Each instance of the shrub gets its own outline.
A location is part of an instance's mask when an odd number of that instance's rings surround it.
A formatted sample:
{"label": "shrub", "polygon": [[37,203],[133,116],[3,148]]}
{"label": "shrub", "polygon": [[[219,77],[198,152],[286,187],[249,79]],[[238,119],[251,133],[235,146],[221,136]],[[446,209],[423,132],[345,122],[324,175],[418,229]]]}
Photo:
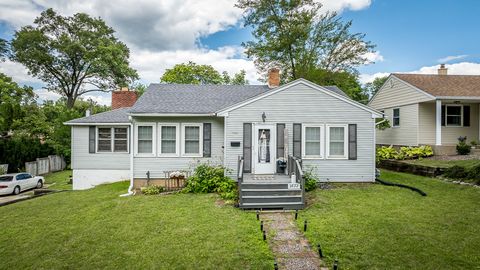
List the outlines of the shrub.
{"label": "shrub", "polygon": [[204,163],[197,166],[192,176],[187,179],[187,183],[184,192],[195,193],[211,193],[215,192],[219,193],[222,198],[226,200],[236,200],[238,195],[237,188],[237,183],[228,177],[224,176],[225,168],[221,166],[212,166],[208,163]]}
{"label": "shrub", "polygon": [[155,185],[149,185],[151,186],[143,187],[141,188],[141,192],[145,195],[157,195],[165,191],[164,187]]}
{"label": "shrub", "polygon": [[476,180],[476,182],[479,182],[480,180],[480,164],[469,169],[466,176],[469,179]]}
{"label": "shrub", "polygon": [[397,153],[397,151],[392,147],[394,146],[385,147],[387,146],[383,146],[378,148],[377,149],[377,155],[376,153],[377,161],[379,161],[389,159],[393,159],[396,157]]}
{"label": "shrub", "polygon": [[433,149],[427,145],[416,147],[401,147],[398,151],[392,146],[386,147],[384,146],[377,148],[377,154],[376,156],[377,162],[382,160],[389,159],[403,160],[404,159],[412,159],[433,156]]}
{"label": "shrub", "polygon": [[479,143],[475,140],[472,140],[470,143],[470,144],[472,147],[476,147],[478,144]]}
{"label": "shrub", "polygon": [[456,150],[459,155],[466,155],[470,153],[471,149],[470,145],[469,145],[466,143],[467,137],[462,137],[462,136],[458,138],[458,143],[456,147]]}
{"label": "shrub", "polygon": [[464,167],[456,165],[446,169],[443,175],[448,178],[457,179],[463,179],[467,177],[467,171]]}
{"label": "shrub", "polygon": [[305,187],[305,191],[311,191],[315,189],[316,189],[318,180],[313,174],[310,170],[309,172],[305,172],[303,178],[304,176]]}

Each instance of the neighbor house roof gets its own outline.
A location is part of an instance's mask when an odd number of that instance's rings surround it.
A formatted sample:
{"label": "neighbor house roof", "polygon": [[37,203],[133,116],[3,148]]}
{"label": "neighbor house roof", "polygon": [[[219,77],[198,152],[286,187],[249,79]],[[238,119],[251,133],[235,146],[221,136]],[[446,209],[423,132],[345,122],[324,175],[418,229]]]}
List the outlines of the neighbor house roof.
{"label": "neighbor house roof", "polygon": [[394,73],[392,75],[435,97],[480,97],[480,75],[438,75],[416,74],[402,74]]}
{"label": "neighbor house roof", "polygon": [[101,123],[105,124],[112,123],[124,123],[129,124],[129,118],[127,113],[130,107],[125,107],[123,108],[116,109],[109,111],[100,113],[85,117],[79,118],[65,122],[64,124],[68,125],[83,124],[92,124]]}
{"label": "neighbor house roof", "polygon": [[[139,99],[128,113],[135,114],[146,114],[150,113],[161,114],[212,114],[220,110],[271,90],[267,85],[203,85],[181,84],[150,84],[145,93]],[[327,90],[346,96],[344,92],[335,86],[326,86]]]}

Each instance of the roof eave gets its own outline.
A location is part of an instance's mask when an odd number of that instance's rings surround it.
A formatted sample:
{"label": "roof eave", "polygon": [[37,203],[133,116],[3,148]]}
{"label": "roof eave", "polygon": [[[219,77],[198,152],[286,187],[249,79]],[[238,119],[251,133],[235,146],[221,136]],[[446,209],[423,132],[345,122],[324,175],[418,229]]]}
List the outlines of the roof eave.
{"label": "roof eave", "polygon": [[216,116],[216,113],[140,113],[136,112],[138,113],[127,113],[127,115],[132,116],[139,117],[137,116],[146,117],[184,117],[186,116],[191,117],[195,117]]}
{"label": "roof eave", "polygon": [[110,126],[121,125],[128,125],[131,123],[127,122],[75,122],[73,123],[69,122],[65,122],[62,124],[69,126],[88,126],[93,125],[91,126],[100,125]]}

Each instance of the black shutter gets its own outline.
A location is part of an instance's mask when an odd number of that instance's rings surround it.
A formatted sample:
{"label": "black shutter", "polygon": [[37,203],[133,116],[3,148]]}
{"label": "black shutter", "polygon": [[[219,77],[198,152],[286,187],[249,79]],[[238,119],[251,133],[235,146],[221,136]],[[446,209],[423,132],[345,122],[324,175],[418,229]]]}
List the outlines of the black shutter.
{"label": "black shutter", "polygon": [[357,158],[357,124],[349,124],[348,127],[348,141],[348,156],[349,160],[356,160]]}
{"label": "black shutter", "polygon": [[296,123],[294,123],[293,126],[293,156],[299,158],[301,158],[301,154],[302,148],[301,150],[302,144],[301,140],[302,136],[302,124]]}
{"label": "black shutter", "polygon": [[96,127],[94,126],[90,126],[89,129],[89,153],[95,153],[96,145],[95,146],[96,141],[96,137],[95,139],[96,133]]}
{"label": "black shutter", "polygon": [[277,158],[283,158],[284,156],[284,136],[285,124],[281,123],[278,123],[277,126]]}
{"label": "black shutter", "polygon": [[463,126],[468,127],[470,126],[470,106],[468,105],[464,105],[463,108]]}
{"label": "black shutter", "polygon": [[203,126],[203,157],[211,157],[211,123],[204,123]]}
{"label": "black shutter", "polygon": [[243,169],[244,167],[244,172],[248,172],[247,173],[251,172],[252,156],[252,124],[250,123],[244,123],[243,126],[243,152],[244,164]]}
{"label": "black shutter", "polygon": [[442,105],[441,108],[441,125],[444,126],[445,126],[445,122],[446,116],[445,118],[446,114],[445,105]]}

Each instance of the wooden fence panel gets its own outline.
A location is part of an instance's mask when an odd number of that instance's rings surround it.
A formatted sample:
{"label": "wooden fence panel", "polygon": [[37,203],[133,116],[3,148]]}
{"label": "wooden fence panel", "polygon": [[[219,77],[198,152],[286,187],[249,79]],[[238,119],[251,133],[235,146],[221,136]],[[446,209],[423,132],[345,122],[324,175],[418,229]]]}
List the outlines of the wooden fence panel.
{"label": "wooden fence panel", "polygon": [[38,169],[37,162],[35,161],[31,162],[26,162],[25,164],[25,168],[26,172],[34,176],[38,175]]}
{"label": "wooden fence panel", "polygon": [[64,164],[62,157],[61,157],[57,155],[52,155],[48,156],[49,161],[50,171],[51,172],[61,171],[63,168],[63,162]]}
{"label": "wooden fence panel", "polygon": [[38,175],[41,175],[46,174],[50,172],[50,160],[47,156],[46,158],[37,158],[36,163],[37,161]]}

